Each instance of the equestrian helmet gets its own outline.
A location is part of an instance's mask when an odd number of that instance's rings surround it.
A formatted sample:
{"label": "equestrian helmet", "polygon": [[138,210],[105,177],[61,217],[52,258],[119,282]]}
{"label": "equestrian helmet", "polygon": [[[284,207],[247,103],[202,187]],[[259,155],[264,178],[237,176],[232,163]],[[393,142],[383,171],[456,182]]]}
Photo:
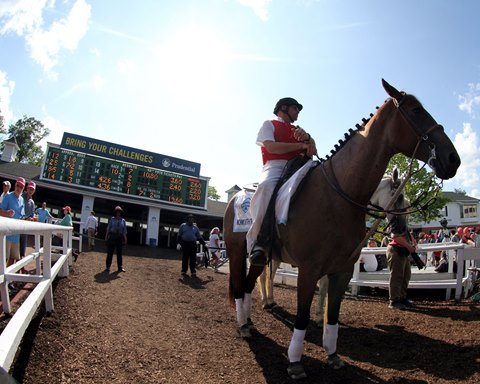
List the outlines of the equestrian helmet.
{"label": "equestrian helmet", "polygon": [[284,97],[286,98],[281,98],[276,104],[273,112],[276,116],[277,115],[279,110],[281,110],[286,111],[286,110],[289,106],[296,105],[299,111],[300,111],[304,108],[303,107],[298,101],[293,98],[289,97]]}

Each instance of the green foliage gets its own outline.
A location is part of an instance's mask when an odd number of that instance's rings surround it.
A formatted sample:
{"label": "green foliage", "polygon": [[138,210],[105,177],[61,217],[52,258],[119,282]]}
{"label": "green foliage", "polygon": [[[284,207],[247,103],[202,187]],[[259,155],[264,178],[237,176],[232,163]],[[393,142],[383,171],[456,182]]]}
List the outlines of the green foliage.
{"label": "green foliage", "polygon": [[208,198],[209,198],[213,200],[218,201],[220,199],[220,195],[218,194],[217,189],[213,186],[208,186]]}
{"label": "green foliage", "polygon": [[454,188],[454,193],[457,193],[465,196],[467,195],[466,191],[460,188]]}
{"label": "green foliage", "polygon": [[16,161],[23,163],[27,163],[39,166],[42,164],[44,153],[41,147],[38,143],[43,139],[50,134],[50,130],[44,126],[41,122],[32,117],[23,116],[23,118],[19,120],[14,124],[10,125],[8,131],[9,137],[14,136],[20,149],[17,154]]}
{"label": "green foliage", "polygon": [[[419,212],[412,213],[408,220],[411,222],[428,222],[436,220],[440,217],[441,211],[449,200],[441,196],[441,189],[435,196],[435,185],[432,181],[432,174],[428,172],[426,167],[421,168],[419,161],[414,159],[412,163],[412,169],[413,175],[405,187],[405,197],[412,203],[416,201],[418,197],[422,196],[419,204],[423,206],[435,198],[433,204],[429,205],[427,210],[423,213]],[[387,169],[387,173],[392,174],[394,167],[398,168],[402,176],[406,175],[409,171],[410,167],[410,159],[401,154],[397,154],[391,159]]]}

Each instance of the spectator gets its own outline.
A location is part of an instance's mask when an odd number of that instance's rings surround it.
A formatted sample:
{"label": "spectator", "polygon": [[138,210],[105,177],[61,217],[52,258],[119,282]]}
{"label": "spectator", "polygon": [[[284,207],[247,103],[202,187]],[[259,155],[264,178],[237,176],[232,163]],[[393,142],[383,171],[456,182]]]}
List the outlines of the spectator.
{"label": "spectator", "polygon": [[220,230],[218,227],[214,227],[211,231],[210,233],[209,240],[209,249],[211,257],[210,258],[210,263],[214,270],[214,272],[218,272],[217,264],[219,259],[220,253],[220,240],[219,236]]}
{"label": "spectator", "polygon": [[127,244],[127,232],[126,221],[122,216],[124,212],[120,206],[116,206],[114,210],[114,214],[108,222],[105,239],[107,244],[107,248],[106,267],[105,272],[109,274],[114,252],[116,251],[117,259],[117,268],[118,272],[125,272],[123,265],[123,246]]}
{"label": "spectator", "polygon": [[190,267],[191,277],[196,278],[196,264],[197,242],[198,241],[204,246],[206,246],[204,239],[202,237],[198,228],[194,223],[194,216],[190,214],[187,217],[187,221],[181,224],[179,229],[177,241],[181,245],[182,249],[182,262],[181,273],[183,277],[187,276],[188,265]]}
{"label": "spectator", "polygon": [[[0,215],[6,217],[10,217],[16,219],[21,219],[25,213],[24,204],[24,200],[22,194],[25,186],[25,182],[24,178],[20,177],[16,181],[14,191],[10,192],[5,195],[1,204]],[[7,267],[20,260],[20,235],[11,235],[6,237],[5,256],[7,259]],[[18,289],[15,283],[9,283],[9,288],[13,291],[17,291]]]}
{"label": "spectator", "polygon": [[[363,272],[370,272],[377,271],[378,266],[378,262],[375,254],[361,254],[359,259],[360,265],[360,271]],[[371,237],[368,241],[368,248],[373,248],[377,247],[376,239],[372,238]]]}
{"label": "spectator", "polygon": [[0,204],[2,203],[3,199],[7,193],[9,193],[11,186],[11,185],[10,181],[6,180],[2,183],[3,190],[1,195],[0,196]]}
{"label": "spectator", "polygon": [[35,211],[38,216],[38,222],[44,223],[49,222],[50,222],[53,220],[53,216],[52,216],[47,208],[47,206],[46,202],[43,202],[41,207],[37,208]]}
{"label": "spectator", "polygon": [[475,243],[471,237],[471,230],[469,227],[465,227],[463,231],[463,234],[461,242],[465,244],[466,244],[467,247],[474,247],[475,245]]}
{"label": "spectator", "polygon": [[461,242],[463,235],[463,229],[462,227],[458,227],[456,233],[452,236],[451,241],[454,242],[458,243]]}
{"label": "spectator", "polygon": [[88,239],[88,243],[89,251],[93,251],[95,244],[95,237],[97,234],[98,223],[98,219],[95,216],[95,212],[93,211],[92,210],[89,216],[86,221],[85,226],[87,233]]}
{"label": "spectator", "polygon": [[[36,186],[35,182],[31,181],[27,184],[27,189],[23,196],[24,200],[25,208],[25,213],[23,218],[30,221],[34,221],[35,209],[35,203],[33,199],[33,195],[36,190]],[[20,256],[21,258],[25,257],[26,248],[27,246],[27,242],[29,235],[21,234],[20,237]]]}
{"label": "spectator", "polygon": [[480,226],[478,226],[477,228],[476,226],[475,233],[476,233],[475,240],[475,247],[480,247]]}
{"label": "spectator", "polygon": [[[390,271],[389,294],[390,303],[388,308],[395,309],[404,309],[414,306],[413,302],[407,298],[407,290],[411,275],[411,268],[408,256],[416,249],[416,240],[409,235],[407,224],[407,220],[405,215],[394,215],[390,222],[391,226],[392,238],[387,248],[386,252],[388,264]],[[404,205],[403,195],[401,195],[395,204],[395,209],[401,209]]]}
{"label": "spectator", "polygon": [[[424,244],[428,243],[428,239],[426,234],[424,232],[420,232],[418,238],[418,244]],[[419,252],[418,254],[420,258],[424,264],[427,264],[427,253],[425,252]]]}
{"label": "spectator", "polygon": [[66,206],[62,208],[62,210],[64,215],[62,219],[56,222],[55,224],[65,226],[73,227],[71,212],[71,208],[70,206]]}

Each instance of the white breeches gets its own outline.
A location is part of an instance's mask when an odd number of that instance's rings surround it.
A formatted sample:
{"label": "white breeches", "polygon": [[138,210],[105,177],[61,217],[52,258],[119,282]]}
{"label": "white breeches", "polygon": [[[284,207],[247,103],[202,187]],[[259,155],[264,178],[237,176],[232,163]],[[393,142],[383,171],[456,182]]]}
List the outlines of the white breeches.
{"label": "white breeches", "polygon": [[246,237],[247,243],[247,252],[250,253],[254,245],[262,224],[271,196],[276,185],[281,176],[286,164],[286,160],[274,160],[266,163],[263,168],[260,182],[252,198],[250,206],[250,211],[253,221],[252,225],[249,230]]}

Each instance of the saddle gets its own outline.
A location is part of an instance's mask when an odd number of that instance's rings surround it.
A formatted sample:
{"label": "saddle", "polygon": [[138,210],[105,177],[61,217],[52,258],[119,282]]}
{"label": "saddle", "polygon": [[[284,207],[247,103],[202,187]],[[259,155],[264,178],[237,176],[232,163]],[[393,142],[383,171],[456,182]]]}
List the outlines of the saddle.
{"label": "saddle", "polygon": [[[267,251],[270,261],[273,245],[277,235],[275,228],[276,214],[275,207],[278,194],[281,187],[301,168],[308,162],[309,158],[305,156],[300,156],[288,161],[280,178],[275,187],[268,205],[257,239],[257,243],[261,244]],[[298,197],[299,193],[312,171],[316,167],[311,167],[305,176],[300,182],[290,201],[293,202]]]}

